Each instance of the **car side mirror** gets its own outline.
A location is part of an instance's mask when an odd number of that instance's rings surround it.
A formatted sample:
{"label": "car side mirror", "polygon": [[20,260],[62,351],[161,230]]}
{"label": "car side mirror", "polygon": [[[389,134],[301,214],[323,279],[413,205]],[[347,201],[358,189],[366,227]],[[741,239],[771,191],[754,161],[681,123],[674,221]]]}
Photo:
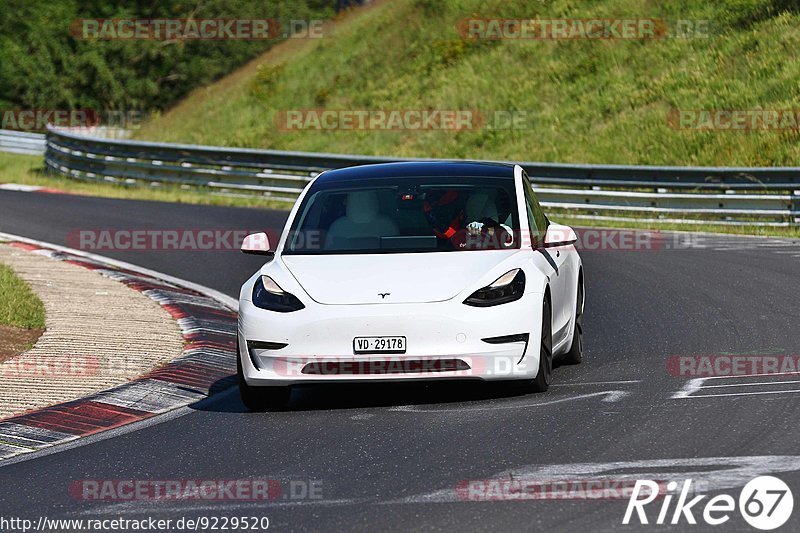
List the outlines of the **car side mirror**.
{"label": "car side mirror", "polygon": [[544,248],[551,248],[568,246],[576,243],[578,239],[574,230],[570,227],[558,224],[551,223],[548,227],[544,239]]}
{"label": "car side mirror", "polygon": [[270,249],[269,238],[265,232],[251,234],[246,236],[243,241],[241,247],[241,251],[246,254],[259,255],[272,257],[276,253]]}

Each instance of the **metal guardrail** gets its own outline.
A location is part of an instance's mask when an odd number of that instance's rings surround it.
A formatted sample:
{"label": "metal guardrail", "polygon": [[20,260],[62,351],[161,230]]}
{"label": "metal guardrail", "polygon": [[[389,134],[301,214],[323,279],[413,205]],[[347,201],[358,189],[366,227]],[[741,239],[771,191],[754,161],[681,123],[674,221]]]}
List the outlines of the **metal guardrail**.
{"label": "metal guardrail", "polygon": [[0,151],[6,152],[35,155],[41,155],[45,153],[46,140],[44,134],[39,134],[0,129]]}
{"label": "metal guardrail", "polygon": [[[567,209],[582,217],[632,216],[670,217],[671,222],[697,223],[700,218],[731,224],[792,225],[800,222],[800,168],[661,167],[602,165],[576,165],[521,162],[536,186],[539,198],[547,208]],[[116,182],[126,184],[172,184],[207,187],[224,194],[258,194],[286,201],[294,200],[312,178],[323,170],[375,163],[425,160],[217,147],[92,138],[52,129],[47,133],[46,165],[52,170],[78,179]]]}

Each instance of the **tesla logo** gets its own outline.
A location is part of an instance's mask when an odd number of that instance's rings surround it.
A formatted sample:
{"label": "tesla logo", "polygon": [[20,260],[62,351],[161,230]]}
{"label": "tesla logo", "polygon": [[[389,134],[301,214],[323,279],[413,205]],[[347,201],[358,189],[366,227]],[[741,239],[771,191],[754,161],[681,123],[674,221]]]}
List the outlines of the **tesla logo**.
{"label": "tesla logo", "polygon": [[392,293],[379,293],[379,297],[380,295],[382,299],[384,299]]}

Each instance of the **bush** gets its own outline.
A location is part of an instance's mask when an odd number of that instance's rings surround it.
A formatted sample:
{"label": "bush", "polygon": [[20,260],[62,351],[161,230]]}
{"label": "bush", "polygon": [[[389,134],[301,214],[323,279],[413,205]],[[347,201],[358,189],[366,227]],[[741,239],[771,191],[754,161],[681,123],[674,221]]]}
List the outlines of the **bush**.
{"label": "bush", "polygon": [[272,0],[267,6],[261,0],[208,0],[204,2],[151,2],[143,0],[121,3],[110,0],[88,0],[80,3],[69,0],[4,0],[3,15],[0,19],[0,109],[31,109],[160,110],[171,106],[194,88],[218,79],[275,44],[275,40],[253,41],[217,40],[174,42],[147,40],[81,40],[70,35],[70,25],[80,18],[277,18],[281,20],[328,18],[333,12],[336,0]]}

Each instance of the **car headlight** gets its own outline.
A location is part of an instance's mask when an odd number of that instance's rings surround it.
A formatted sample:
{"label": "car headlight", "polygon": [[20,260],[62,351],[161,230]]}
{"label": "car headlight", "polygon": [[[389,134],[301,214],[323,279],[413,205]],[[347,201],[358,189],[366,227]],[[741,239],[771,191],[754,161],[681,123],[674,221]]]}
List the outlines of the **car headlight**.
{"label": "car headlight", "polygon": [[463,303],[467,305],[478,307],[488,307],[508,303],[518,300],[523,297],[525,286],[525,273],[520,269],[515,269],[503,275],[488,286],[478,290],[466,299]]}
{"label": "car headlight", "polygon": [[301,310],[305,307],[299,299],[293,295],[284,291],[273,279],[263,274],[256,282],[254,286],[252,298],[253,304],[260,308],[272,311],[287,313]]}

